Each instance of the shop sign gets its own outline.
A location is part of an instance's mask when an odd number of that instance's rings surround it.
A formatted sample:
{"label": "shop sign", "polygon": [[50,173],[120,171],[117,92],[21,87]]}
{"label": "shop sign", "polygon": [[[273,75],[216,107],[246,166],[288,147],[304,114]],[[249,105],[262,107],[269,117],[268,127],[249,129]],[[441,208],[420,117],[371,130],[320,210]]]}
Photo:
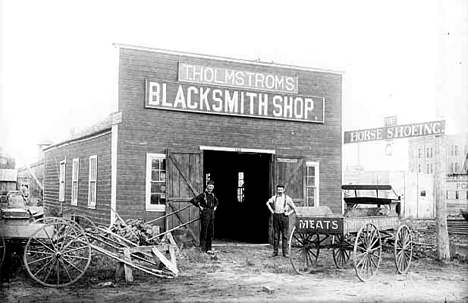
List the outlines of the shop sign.
{"label": "shop sign", "polygon": [[179,63],[178,76],[178,82],[184,82],[195,83],[210,86],[224,86],[250,90],[258,90],[282,93],[287,93],[298,94],[298,80],[297,76],[289,76],[262,72],[254,71],[247,71],[237,70],[219,67],[207,66],[184,63]]}
{"label": "shop sign", "polygon": [[343,218],[316,217],[303,217],[296,219],[296,228],[298,232],[312,233],[329,234],[342,234],[344,229]]}
{"label": "shop sign", "polygon": [[151,108],[180,111],[239,116],[297,121],[323,123],[324,121],[324,97],[295,95],[283,93],[275,93],[227,88],[211,87],[195,84],[190,84],[166,81],[154,81],[146,80],[145,107]]}
{"label": "shop sign", "polygon": [[344,134],[344,144],[351,143],[365,142],[369,141],[386,140],[434,135],[440,135],[445,133],[445,120],[440,121],[426,122],[422,123],[403,125],[395,125],[377,128],[351,131],[346,131]]}

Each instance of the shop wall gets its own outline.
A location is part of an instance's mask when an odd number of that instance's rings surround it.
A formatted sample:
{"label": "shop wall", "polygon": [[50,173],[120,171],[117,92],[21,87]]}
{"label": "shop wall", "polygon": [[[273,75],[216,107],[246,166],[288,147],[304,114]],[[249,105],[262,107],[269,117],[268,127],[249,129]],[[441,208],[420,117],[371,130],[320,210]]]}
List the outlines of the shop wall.
{"label": "shop wall", "polygon": [[[62,209],[63,214],[74,213],[86,216],[96,223],[101,224],[108,224],[110,221],[111,171],[111,134],[108,132],[95,137],[80,141],[69,143],[63,146],[45,150],[44,205],[46,212],[56,213]],[[89,157],[97,154],[97,185],[96,208],[88,208],[89,174]],[[73,158],[79,158],[78,195],[78,199],[77,206],[71,205],[72,171]],[[66,160],[65,169],[65,201],[60,206],[59,197],[59,178],[60,162]]]}
{"label": "shop wall", "polygon": [[[165,153],[166,149],[174,151],[197,152],[201,145],[210,146],[263,149],[274,149],[279,156],[304,156],[308,160],[320,162],[320,204],[331,207],[334,212],[341,212],[341,189],[342,141],[341,137],[342,129],[341,101],[342,95],[342,78],[340,74],[243,63],[140,50],[120,48],[119,90],[119,109],[123,114],[122,123],[119,127],[118,141],[117,206],[125,205],[125,213],[138,215],[145,211],[145,177],[146,153]],[[145,79],[178,82],[178,65],[180,61],[196,64],[229,68],[239,70],[249,70],[298,76],[299,95],[325,96],[325,123],[298,122],[257,118],[173,111],[145,108]],[[156,214],[146,213],[150,218]]]}

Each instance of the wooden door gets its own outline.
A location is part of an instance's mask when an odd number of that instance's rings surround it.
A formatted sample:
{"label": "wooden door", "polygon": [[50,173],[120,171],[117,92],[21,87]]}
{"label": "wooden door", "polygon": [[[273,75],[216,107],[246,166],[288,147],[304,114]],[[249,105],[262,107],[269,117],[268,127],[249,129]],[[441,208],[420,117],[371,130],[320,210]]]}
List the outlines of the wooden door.
{"label": "wooden door", "polygon": [[[181,209],[185,209],[178,213],[167,217],[166,222],[166,229],[171,229],[193,220],[199,218],[199,210],[190,203],[191,199],[203,191],[202,156],[201,152],[193,153],[172,152],[168,150],[167,155],[167,204],[166,213],[169,214]],[[199,231],[200,227],[198,220],[183,227],[194,240],[199,244]],[[187,206],[192,206],[187,208]]]}
{"label": "wooden door", "polygon": [[[272,186],[272,195],[276,193],[276,187],[279,183],[285,186],[285,192],[293,201],[296,206],[304,206],[305,159],[298,157],[279,156],[273,157],[273,174],[272,178],[273,182]],[[269,238],[271,244],[273,240],[273,225],[272,218],[270,218],[269,231],[270,229]],[[295,222],[295,217],[293,214],[290,218],[290,231]]]}

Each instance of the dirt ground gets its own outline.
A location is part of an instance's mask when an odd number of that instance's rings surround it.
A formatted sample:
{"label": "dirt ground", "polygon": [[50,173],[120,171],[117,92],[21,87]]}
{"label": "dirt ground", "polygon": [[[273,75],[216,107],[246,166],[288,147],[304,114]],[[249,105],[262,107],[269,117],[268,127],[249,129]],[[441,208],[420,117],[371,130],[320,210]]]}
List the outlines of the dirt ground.
{"label": "dirt ground", "polygon": [[114,282],[115,262],[103,260],[100,256],[93,256],[93,260],[85,275],[76,283],[66,288],[48,288],[37,284],[28,275],[23,266],[18,266],[17,271],[10,279],[10,283],[3,283],[0,292],[0,302],[67,302],[71,303],[86,302],[268,302],[468,302],[468,263],[455,260],[445,264],[429,258],[420,258],[412,262],[409,272],[405,275],[397,274],[391,252],[384,253],[378,274],[370,282],[361,282],[357,277],[352,266],[345,269],[337,269],[333,262],[331,251],[322,251],[316,267],[311,274],[299,275],[294,272],[289,260],[283,257],[269,258],[271,247],[267,245],[230,245],[215,246],[216,258],[200,253],[194,248],[183,249],[178,257],[179,276],[173,279],[162,279],[134,271],[134,283]]}

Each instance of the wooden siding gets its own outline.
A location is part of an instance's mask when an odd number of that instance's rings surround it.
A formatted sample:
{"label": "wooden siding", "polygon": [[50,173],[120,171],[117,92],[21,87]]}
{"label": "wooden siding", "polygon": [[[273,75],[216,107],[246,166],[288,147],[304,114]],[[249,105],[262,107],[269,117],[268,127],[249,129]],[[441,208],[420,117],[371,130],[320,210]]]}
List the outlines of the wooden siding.
{"label": "wooden siding", "polygon": [[[341,213],[342,143],[342,104],[342,76],[338,74],[277,67],[263,66],[252,64],[232,62],[139,50],[120,48],[119,88],[119,109],[123,114],[123,121],[119,128],[117,182],[117,210],[126,216],[153,219],[162,213],[145,212],[145,167],[146,153],[165,153],[166,149],[173,151],[194,152],[199,151],[199,146],[221,146],[239,148],[272,149],[282,156],[303,157],[307,160],[320,162],[320,205],[329,207],[335,212]],[[177,81],[177,68],[179,61],[203,65],[212,65],[239,70],[251,70],[299,77],[299,95],[325,96],[325,123],[311,123],[182,112],[145,108],[145,79],[154,80]]]}
{"label": "wooden siding", "polygon": [[[88,139],[84,141],[73,142],[63,146],[45,151],[44,202],[45,207],[49,212],[51,209],[60,210],[59,193],[59,167],[61,161],[66,160],[65,169],[65,200],[62,204],[64,214],[73,213],[84,215],[88,217],[94,222],[100,224],[109,224],[110,220],[111,171],[111,134],[107,133],[96,137]],[[93,155],[97,155],[97,184],[96,209],[88,208],[89,157]],[[73,158],[79,158],[78,195],[78,201],[77,206],[71,205],[72,171]]]}

